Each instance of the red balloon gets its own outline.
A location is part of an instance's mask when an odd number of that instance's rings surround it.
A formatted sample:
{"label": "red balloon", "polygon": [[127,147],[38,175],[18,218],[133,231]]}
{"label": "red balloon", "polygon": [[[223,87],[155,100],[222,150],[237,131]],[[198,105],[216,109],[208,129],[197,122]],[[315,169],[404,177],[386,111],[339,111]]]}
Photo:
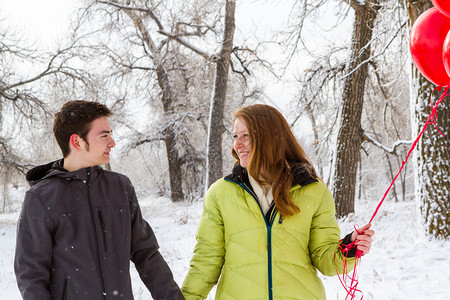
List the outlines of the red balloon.
{"label": "red balloon", "polygon": [[410,50],[413,62],[422,74],[424,76],[433,83],[439,86],[447,86],[450,82],[450,78],[445,69],[443,61],[443,47],[444,41],[450,29],[450,18],[447,17],[439,12],[439,10],[433,7],[421,14],[413,25],[410,36]]}
{"label": "red balloon", "polygon": [[433,4],[440,12],[448,17],[450,17],[450,1],[448,0],[431,0]]}
{"label": "red balloon", "polygon": [[442,55],[444,66],[448,76],[450,76],[450,30],[444,41],[443,49],[442,51]]}

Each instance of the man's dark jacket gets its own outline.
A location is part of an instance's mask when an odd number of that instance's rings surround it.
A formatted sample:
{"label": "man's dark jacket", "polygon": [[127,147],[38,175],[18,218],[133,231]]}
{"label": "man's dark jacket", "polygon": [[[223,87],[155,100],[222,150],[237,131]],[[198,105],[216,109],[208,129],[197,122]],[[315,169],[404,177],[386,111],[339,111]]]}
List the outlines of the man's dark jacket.
{"label": "man's dark jacket", "polygon": [[102,169],[98,166],[67,173],[61,166],[62,160],[32,169],[26,176],[31,187],[25,197],[18,224],[16,250],[14,266],[19,288],[24,299],[87,299],[103,300],[116,299],[133,299],[129,269],[132,260],[143,281],[155,299],[184,299],[167,264],[159,252],[156,238],[149,224],[143,219],[132,184],[126,176]]}

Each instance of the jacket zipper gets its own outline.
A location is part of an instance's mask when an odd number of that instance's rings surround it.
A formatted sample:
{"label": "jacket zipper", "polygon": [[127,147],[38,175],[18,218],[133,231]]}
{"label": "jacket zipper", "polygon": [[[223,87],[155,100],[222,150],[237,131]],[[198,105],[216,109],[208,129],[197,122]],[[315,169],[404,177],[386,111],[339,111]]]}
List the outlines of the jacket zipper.
{"label": "jacket zipper", "polygon": [[268,286],[269,300],[273,300],[273,295],[272,266],[272,257],[271,236],[272,228],[275,217],[277,213],[276,210],[273,214],[273,219],[272,217],[269,224],[266,219],[263,211],[257,197],[245,183],[238,183],[232,180],[228,179],[225,179],[232,182],[240,186],[246,191],[254,198],[258,205],[260,209],[263,218],[266,225],[267,233],[267,243],[268,265]]}
{"label": "jacket zipper", "polygon": [[99,209],[98,213],[99,221],[100,221],[100,225],[102,230],[103,243],[105,254],[108,250],[107,251],[106,234],[106,228],[103,217],[102,213]]}
{"label": "jacket zipper", "polygon": [[86,181],[87,193],[88,201],[90,205],[90,210],[93,227],[93,229],[95,237],[95,241],[96,245],[95,249],[97,257],[97,267],[101,284],[102,289],[102,293],[103,299],[106,299],[106,292],[103,273],[101,263],[101,257],[99,247],[99,239],[96,228],[97,228],[94,215],[94,209],[90,193],[90,170],[89,167],[86,171],[87,177]]}

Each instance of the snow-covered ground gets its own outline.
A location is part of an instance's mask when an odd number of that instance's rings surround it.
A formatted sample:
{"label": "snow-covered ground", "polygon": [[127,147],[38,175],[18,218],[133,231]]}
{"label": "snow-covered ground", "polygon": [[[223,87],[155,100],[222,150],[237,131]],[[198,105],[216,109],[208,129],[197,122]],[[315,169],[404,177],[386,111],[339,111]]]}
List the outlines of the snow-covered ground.
{"label": "snow-covered ground", "polygon": [[[364,292],[364,299],[389,300],[399,300],[450,299],[450,241],[439,241],[424,237],[419,229],[416,207],[412,202],[394,203],[386,201],[372,223],[372,227],[376,232],[371,253],[363,257],[359,270],[359,288]],[[168,198],[143,197],[140,201],[144,216],[153,228],[157,236],[163,255],[171,267],[177,282],[181,284],[187,272],[195,241],[195,233],[202,207],[202,202],[173,204]],[[13,269],[13,256],[15,244],[15,225],[19,212],[17,211],[0,215],[0,299],[5,300],[21,299],[15,280]],[[339,221],[343,235],[352,230],[354,224],[363,225],[369,220],[377,204],[376,201],[358,202],[355,215]],[[327,294],[327,299],[345,299],[346,294],[337,277],[323,278]],[[135,300],[152,298],[141,282],[136,272],[132,270]],[[213,299],[214,289],[208,299]]]}

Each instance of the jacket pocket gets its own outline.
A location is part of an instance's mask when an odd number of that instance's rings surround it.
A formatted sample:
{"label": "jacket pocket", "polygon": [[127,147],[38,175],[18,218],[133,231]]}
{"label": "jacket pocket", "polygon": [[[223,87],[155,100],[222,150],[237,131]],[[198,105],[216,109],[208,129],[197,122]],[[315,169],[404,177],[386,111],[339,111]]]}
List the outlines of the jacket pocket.
{"label": "jacket pocket", "polygon": [[99,222],[101,227],[102,237],[103,245],[105,253],[108,252],[107,242],[106,233],[106,227],[103,216],[102,211],[99,210],[98,213]]}
{"label": "jacket pocket", "polygon": [[103,251],[104,257],[107,258],[129,243],[130,239],[130,219],[128,207],[118,206],[110,206],[108,207],[102,207],[97,209],[96,213],[98,228],[97,227],[99,246],[100,250]]}
{"label": "jacket pocket", "polygon": [[63,291],[62,298],[63,300],[67,300],[67,290],[68,280],[66,277],[64,280],[63,287]]}

